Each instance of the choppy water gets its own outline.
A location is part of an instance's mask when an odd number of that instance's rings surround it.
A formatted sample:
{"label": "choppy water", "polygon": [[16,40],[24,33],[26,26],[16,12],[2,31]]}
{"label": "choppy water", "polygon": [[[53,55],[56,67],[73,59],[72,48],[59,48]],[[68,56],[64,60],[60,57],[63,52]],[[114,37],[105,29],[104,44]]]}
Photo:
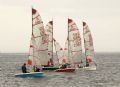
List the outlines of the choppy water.
{"label": "choppy water", "polygon": [[120,53],[98,53],[96,54],[97,62],[98,66],[96,71],[88,71],[78,70],[74,73],[64,73],[50,72],[46,72],[47,76],[43,78],[19,78],[14,76],[14,74],[19,73],[21,72],[20,67],[21,69],[21,65],[27,60],[27,55],[25,54],[0,54],[0,69],[1,67],[0,74],[0,87],[120,87]]}

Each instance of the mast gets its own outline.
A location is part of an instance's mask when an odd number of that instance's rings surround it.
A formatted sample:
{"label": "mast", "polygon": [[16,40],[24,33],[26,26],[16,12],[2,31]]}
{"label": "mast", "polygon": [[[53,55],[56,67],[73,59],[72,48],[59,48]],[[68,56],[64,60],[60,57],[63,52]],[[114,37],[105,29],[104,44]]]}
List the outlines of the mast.
{"label": "mast", "polygon": [[70,53],[69,49],[70,51],[69,44],[70,46],[69,35],[69,17],[68,20],[68,39],[67,37],[68,41],[68,59],[70,63],[69,57],[70,59]]}
{"label": "mast", "polygon": [[[30,38],[33,38],[33,12],[31,10],[32,14],[32,18],[31,16],[32,20],[32,37]],[[33,49],[33,58],[34,56],[34,47]],[[34,62],[34,57],[33,59],[33,64]],[[33,7],[30,9],[33,10]]]}
{"label": "mast", "polygon": [[69,25],[72,21],[69,17],[68,19],[68,57],[69,63],[71,63],[73,65],[72,53],[71,44],[70,31],[70,25]]}
{"label": "mast", "polygon": [[31,5],[31,16],[32,20],[31,25],[32,23],[32,34],[33,32],[33,15],[32,17],[33,13],[33,10],[32,12],[33,8]]}
{"label": "mast", "polygon": [[52,65],[54,65],[53,60],[53,17],[52,20]]}
{"label": "mast", "polygon": [[73,62],[71,54],[71,48],[70,35],[70,29],[69,22],[70,24],[72,20],[68,18],[68,56],[69,64],[70,62],[73,66]]}

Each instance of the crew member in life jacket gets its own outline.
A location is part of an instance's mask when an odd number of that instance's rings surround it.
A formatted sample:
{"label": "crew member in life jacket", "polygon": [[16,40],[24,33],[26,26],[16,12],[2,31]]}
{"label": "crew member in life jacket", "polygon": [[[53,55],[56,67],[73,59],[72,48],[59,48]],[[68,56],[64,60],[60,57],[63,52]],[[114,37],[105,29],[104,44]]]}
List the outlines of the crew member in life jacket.
{"label": "crew member in life jacket", "polygon": [[89,67],[89,63],[87,59],[86,62],[86,67]]}
{"label": "crew member in life jacket", "polygon": [[33,71],[36,72],[40,72],[42,70],[36,66],[33,66]]}
{"label": "crew member in life jacket", "polygon": [[25,62],[22,66],[22,72],[25,73],[29,73],[27,71],[26,64]]}
{"label": "crew member in life jacket", "polygon": [[61,68],[60,66],[61,69],[70,68],[70,64],[69,63],[64,63],[66,64],[62,64]]}

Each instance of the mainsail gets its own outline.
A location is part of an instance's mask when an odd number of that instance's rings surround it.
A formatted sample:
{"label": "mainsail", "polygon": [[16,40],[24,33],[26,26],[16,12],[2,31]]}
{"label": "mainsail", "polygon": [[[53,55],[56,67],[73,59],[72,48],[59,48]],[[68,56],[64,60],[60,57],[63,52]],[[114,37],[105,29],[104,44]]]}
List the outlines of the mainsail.
{"label": "mainsail", "polygon": [[68,57],[70,57],[74,64],[80,64],[82,59],[82,50],[81,43],[81,39],[80,35],[79,30],[77,27],[77,26],[73,20],[72,19],[68,19]]}
{"label": "mainsail", "polygon": [[94,57],[94,52],[93,41],[91,33],[87,24],[85,23],[87,22],[83,22],[83,34],[84,42],[85,54],[86,58],[86,62],[93,63],[94,60],[95,62]]}
{"label": "mainsail", "polygon": [[48,65],[53,65],[53,21],[49,21],[46,26],[45,28],[48,40],[48,58],[49,62],[48,60]]}
{"label": "mainsail", "polygon": [[44,29],[43,22],[41,19],[41,17],[37,11],[38,10],[36,10],[32,8],[32,35],[30,47],[30,51],[28,60],[28,64],[31,65],[46,65],[48,61],[48,57],[47,59],[48,55],[47,57],[48,50],[47,46],[48,44],[47,40],[47,36]]}

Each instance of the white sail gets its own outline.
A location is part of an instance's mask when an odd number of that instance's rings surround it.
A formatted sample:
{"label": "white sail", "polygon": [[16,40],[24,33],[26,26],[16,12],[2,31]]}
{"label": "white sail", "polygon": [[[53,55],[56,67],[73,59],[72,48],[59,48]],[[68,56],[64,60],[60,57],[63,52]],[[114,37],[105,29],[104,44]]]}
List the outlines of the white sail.
{"label": "white sail", "polygon": [[85,51],[86,61],[90,62],[88,63],[93,63],[94,60],[95,62],[94,57],[94,52],[93,41],[91,33],[88,26],[84,21],[83,23],[83,31],[84,45]]}
{"label": "white sail", "polygon": [[69,60],[73,61],[74,64],[80,64],[82,59],[82,50],[81,43],[81,39],[80,35],[79,30],[77,27],[77,26],[73,20],[72,19],[68,19],[68,58],[72,58]]}
{"label": "white sail", "polygon": [[68,37],[65,43],[64,52],[64,57],[67,61],[67,63],[70,63],[70,61],[68,57]]}
{"label": "white sail", "polygon": [[48,65],[53,65],[53,21],[49,21],[45,27],[46,32],[48,40],[48,56],[49,62],[48,60]]}
{"label": "white sail", "polygon": [[55,38],[54,40],[54,44],[57,55],[58,61],[60,65],[63,64],[67,63],[66,57],[65,59],[64,57],[63,49],[58,42],[56,42]]}
{"label": "white sail", "polygon": [[[48,61],[47,55],[48,51],[47,44],[48,44],[47,40],[47,36],[44,29],[43,22],[41,19],[40,15],[39,14],[36,10],[32,8],[32,37],[31,41],[33,46],[31,49],[33,49],[31,53],[30,51],[30,55],[33,55],[32,58],[34,62],[34,65],[46,65]],[[30,59],[31,58],[27,59],[30,60]]]}
{"label": "white sail", "polygon": [[33,36],[31,38],[29,51],[28,59],[27,63],[28,61],[28,64],[33,66],[35,63],[34,62],[34,58],[33,60],[34,56],[34,53],[33,55],[35,48],[34,50],[35,46],[35,42]]}

